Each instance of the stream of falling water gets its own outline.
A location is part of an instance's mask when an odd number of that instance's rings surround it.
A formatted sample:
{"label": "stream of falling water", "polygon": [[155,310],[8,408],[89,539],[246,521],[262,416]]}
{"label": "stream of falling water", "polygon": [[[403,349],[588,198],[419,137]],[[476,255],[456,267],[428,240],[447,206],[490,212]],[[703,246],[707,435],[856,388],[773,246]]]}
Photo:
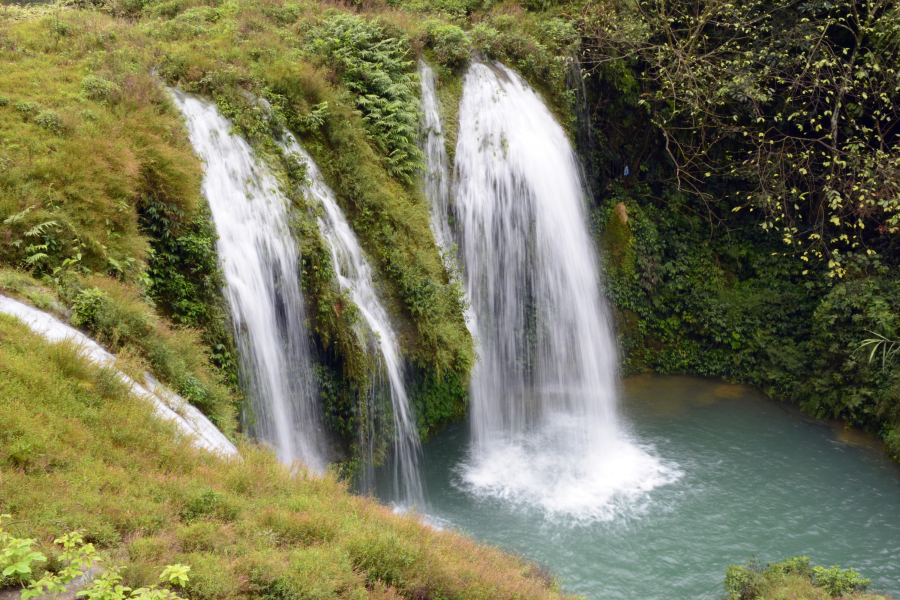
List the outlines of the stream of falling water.
{"label": "stream of falling water", "polygon": [[[344,214],[338,205],[333,191],[326,185],[318,168],[310,156],[300,146],[292,135],[286,134],[283,147],[288,155],[293,154],[305,163],[309,185],[306,191],[322,205],[324,211],[319,223],[321,232],[331,251],[332,264],[341,288],[349,291],[351,299],[357,306],[372,336],[377,358],[381,363],[389,386],[394,429],[393,452],[395,499],[405,508],[423,508],[424,502],[418,467],[420,444],[415,418],[405,387],[402,358],[397,336],[392,326],[387,312],[379,300],[374,284],[372,270]],[[377,381],[368,398],[370,415],[374,411],[379,391]],[[371,448],[372,440],[364,440],[363,448]]]}
{"label": "stream of falling water", "polygon": [[422,138],[420,144],[425,155],[426,167],[424,176],[425,192],[431,206],[431,228],[441,251],[445,253],[452,249],[453,238],[448,219],[450,207],[451,183],[449,164],[439,111],[438,97],[436,91],[436,76],[432,68],[423,61],[419,61],[419,69],[421,89],[422,121]]}
{"label": "stream of falling water", "polygon": [[218,237],[217,248],[227,284],[225,294],[230,307],[241,366],[242,381],[252,409],[245,412],[245,422],[254,436],[275,447],[279,460],[284,463],[301,462],[314,471],[323,472],[325,465],[324,448],[309,356],[309,347],[305,324],[304,303],[298,277],[298,251],[288,227],[288,200],[278,189],[278,183],[264,165],[258,163],[250,146],[241,137],[229,135],[231,125],[209,102],[172,90],[175,103],[185,117],[192,144],[204,163],[203,193],[208,201]]}
{"label": "stream of falling water", "polygon": [[598,263],[588,229],[581,172],[568,138],[540,98],[516,73],[499,64],[474,63],[465,76],[455,161],[457,183],[455,206],[460,238],[460,257],[465,270],[474,317],[469,324],[479,343],[479,359],[471,385],[472,447],[468,461],[460,468],[463,482],[472,493],[540,507],[550,514],[561,514],[576,520],[608,519],[639,504],[648,491],[677,477],[679,473],[656,458],[651,450],[630,440],[617,412],[617,348],[598,280]]}

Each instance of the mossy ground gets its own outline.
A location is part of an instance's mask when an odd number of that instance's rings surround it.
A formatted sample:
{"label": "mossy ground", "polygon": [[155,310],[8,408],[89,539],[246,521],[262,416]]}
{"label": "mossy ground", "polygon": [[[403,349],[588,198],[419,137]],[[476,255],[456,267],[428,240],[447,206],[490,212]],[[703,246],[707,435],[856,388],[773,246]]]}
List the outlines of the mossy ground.
{"label": "mossy ground", "polygon": [[108,372],[87,362],[72,343],[48,344],[11,317],[0,314],[0,512],[14,515],[14,535],[37,538],[52,555],[51,540],[63,532],[77,530],[108,554],[110,562],[123,565],[127,582],[136,586],[152,582],[163,565],[178,562],[192,565],[191,581],[186,591],[190,599],[263,598],[557,598],[555,588],[532,565],[451,532],[439,532],[410,517],[398,516],[372,499],[354,496],[334,476],[311,477],[280,465],[269,450],[243,445],[240,460],[224,460],[196,449],[170,425],[156,418],[150,405],[133,397]]}

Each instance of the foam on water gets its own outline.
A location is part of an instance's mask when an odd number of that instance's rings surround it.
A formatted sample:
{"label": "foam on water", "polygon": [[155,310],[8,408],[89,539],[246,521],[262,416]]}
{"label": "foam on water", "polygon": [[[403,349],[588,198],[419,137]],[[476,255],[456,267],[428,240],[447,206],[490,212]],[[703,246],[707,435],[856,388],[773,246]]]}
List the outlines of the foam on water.
{"label": "foam on water", "polygon": [[638,444],[623,434],[610,439],[604,444],[591,446],[582,454],[573,454],[567,440],[582,427],[570,417],[562,415],[532,432],[527,432],[515,438],[496,442],[478,451],[473,451],[458,470],[459,483],[476,497],[500,499],[522,507],[537,508],[551,520],[571,524],[610,520],[618,516],[639,514],[648,506],[650,491],[659,486],[674,482],[683,474],[679,469],[660,460],[651,447]]}
{"label": "foam on water", "polygon": [[479,344],[479,356],[471,386],[472,449],[461,478],[473,494],[530,504],[552,515],[568,514],[577,519],[606,519],[646,497],[648,491],[673,480],[679,473],[626,436],[617,411],[617,349],[598,278],[599,265],[588,229],[581,169],[566,135],[538,95],[515,73],[499,64],[472,64],[465,76],[455,163],[457,181],[454,210],[460,231],[460,257],[467,276],[467,291],[474,315],[469,325]]}

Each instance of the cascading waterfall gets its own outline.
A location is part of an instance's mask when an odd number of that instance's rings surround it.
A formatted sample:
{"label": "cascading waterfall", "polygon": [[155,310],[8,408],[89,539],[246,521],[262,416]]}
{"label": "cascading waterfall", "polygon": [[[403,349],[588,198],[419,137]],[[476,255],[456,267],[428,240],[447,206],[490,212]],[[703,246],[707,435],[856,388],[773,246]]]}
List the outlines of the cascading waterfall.
{"label": "cascading waterfall", "polygon": [[464,482],[474,493],[506,499],[579,519],[607,519],[654,488],[678,475],[626,436],[617,414],[616,345],[598,281],[598,263],[586,224],[585,197],[578,163],[567,137],[537,94],[515,73],[501,65],[475,63],[465,76],[455,163],[457,182],[455,209],[460,231],[460,250],[474,316],[469,325],[479,343],[479,358],[471,385],[472,453],[462,472]]}
{"label": "cascading waterfall", "polygon": [[[288,155],[294,154],[305,164],[309,185],[306,191],[321,204],[324,210],[319,223],[320,229],[331,251],[332,264],[341,288],[349,291],[351,299],[357,306],[367,326],[389,386],[395,437],[394,441],[395,497],[408,508],[423,507],[423,494],[418,471],[420,444],[415,418],[405,389],[402,359],[397,336],[376,292],[371,268],[344,214],[338,205],[333,191],[326,185],[318,168],[307,152],[303,150],[292,135],[286,133],[283,147]],[[379,392],[377,383],[369,397],[370,404],[376,401]]]}
{"label": "cascading waterfall", "polygon": [[422,138],[420,144],[425,155],[426,167],[424,178],[426,196],[431,204],[431,228],[440,249],[446,253],[452,248],[452,235],[448,221],[451,177],[442,126],[439,113],[436,89],[436,74],[426,62],[420,60],[419,67],[421,90],[422,120]]}
{"label": "cascading waterfall", "polygon": [[305,325],[304,303],[298,277],[298,250],[288,228],[288,199],[278,191],[278,182],[264,166],[256,161],[253,151],[243,139],[229,134],[231,126],[209,102],[172,90],[174,101],[185,117],[192,144],[205,163],[203,188],[219,238],[217,246],[227,284],[225,294],[231,310],[241,363],[241,378],[253,409],[245,415],[250,431],[259,439],[275,447],[279,460],[284,463],[301,462],[314,471],[323,472],[325,465],[323,442],[309,356],[309,346]]}

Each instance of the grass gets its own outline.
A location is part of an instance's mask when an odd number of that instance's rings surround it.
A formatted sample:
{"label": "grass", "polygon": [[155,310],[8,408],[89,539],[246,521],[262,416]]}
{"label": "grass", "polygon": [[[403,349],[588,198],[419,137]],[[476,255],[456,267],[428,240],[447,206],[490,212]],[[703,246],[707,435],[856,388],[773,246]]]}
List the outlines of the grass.
{"label": "grass", "polygon": [[184,327],[175,327],[155,313],[154,309],[143,299],[137,286],[97,275],[71,275],[58,286],[50,287],[20,271],[0,268],[0,292],[18,298],[56,315],[86,330],[98,341],[118,355],[122,368],[138,381],[143,380],[143,374],[148,371],[198,408],[227,435],[234,437],[237,426],[237,410],[241,401],[234,389],[225,382],[226,374],[214,367],[199,331]]}
{"label": "grass", "polygon": [[80,355],[72,344],[48,344],[11,317],[0,315],[0,481],[0,512],[12,514],[17,524],[9,532],[20,537],[36,537],[45,551],[54,554],[50,540],[66,531],[83,530],[86,540],[98,545],[113,563],[122,565],[126,584],[137,586],[152,583],[164,565],[178,562],[191,565],[191,580],[185,592],[190,599],[270,598],[559,598],[555,584],[526,562],[452,532],[432,530],[414,518],[395,515],[372,499],[354,496],[334,476],[312,477],[301,470],[294,475],[267,450],[244,445],[241,460],[224,460],[194,447],[169,424],[156,419],[150,406],[133,397]]}

